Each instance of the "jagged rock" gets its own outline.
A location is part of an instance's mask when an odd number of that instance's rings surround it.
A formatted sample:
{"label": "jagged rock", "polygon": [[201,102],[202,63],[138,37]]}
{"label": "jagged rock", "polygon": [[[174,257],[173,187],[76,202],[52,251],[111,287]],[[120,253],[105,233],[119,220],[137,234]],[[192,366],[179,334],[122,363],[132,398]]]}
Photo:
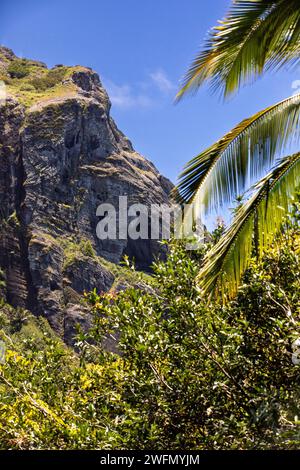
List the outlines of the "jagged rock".
{"label": "jagged rock", "polygon": [[16,59],[16,57],[13,51],[9,48],[2,46],[1,45],[1,49],[0,53],[1,51],[0,63],[2,63],[6,64],[7,61],[11,61],[15,59]]}
{"label": "jagged rock", "polygon": [[82,328],[85,332],[91,325],[91,316],[88,308],[83,305],[75,304],[68,304],[64,311],[64,329],[63,338],[65,342],[69,345],[74,346],[74,340],[78,331],[78,326]]}
{"label": "jagged rock", "polygon": [[77,259],[65,269],[64,273],[69,282],[70,287],[77,292],[89,292],[94,289],[104,292],[108,291],[114,282],[114,276],[102,266],[96,259],[90,258],[85,258],[81,259]]}
{"label": "jagged rock", "polygon": [[[7,81],[8,99],[0,108],[0,206],[1,210],[0,251],[0,267],[3,271],[6,282],[6,297],[13,305],[27,308],[36,314],[46,316],[53,328],[70,342],[76,318],[83,322],[86,311],[79,302],[83,291],[95,288],[99,291],[108,291],[114,282],[114,277],[101,263],[102,258],[118,264],[125,253],[134,258],[138,268],[148,270],[154,258],[162,252],[161,245],[154,240],[99,240],[96,235],[96,209],[101,202],[109,203],[118,208],[118,196],[128,196],[128,205],[137,202],[149,205],[153,203],[168,203],[168,194],[173,185],[157,171],[153,164],[134,151],[131,143],[118,129],[110,115],[110,102],[97,74],[89,68],[79,67],[57,67],[49,71],[43,63],[23,60],[20,66],[24,68],[24,78],[12,78],[9,71],[17,59],[13,52],[6,48],[0,48],[1,77]],[[53,84],[53,72],[62,74],[54,76],[57,83]]]}

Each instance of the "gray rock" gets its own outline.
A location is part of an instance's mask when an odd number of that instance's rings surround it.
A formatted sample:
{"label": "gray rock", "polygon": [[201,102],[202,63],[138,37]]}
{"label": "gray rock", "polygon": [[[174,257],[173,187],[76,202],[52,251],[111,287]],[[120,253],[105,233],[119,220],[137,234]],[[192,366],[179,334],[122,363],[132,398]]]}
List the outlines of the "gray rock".
{"label": "gray rock", "polygon": [[69,304],[66,308],[64,312],[64,331],[63,338],[66,343],[73,347],[78,333],[78,327],[84,331],[87,331],[91,325],[92,320],[91,315],[88,308],[83,305],[73,304]]}
{"label": "gray rock", "polygon": [[[96,208],[101,202],[110,203],[117,207],[119,196],[128,196],[128,204],[137,202],[149,205],[153,203],[168,203],[168,194],[173,185],[157,171],[154,165],[134,150],[131,143],[118,129],[110,115],[110,102],[97,74],[88,68],[75,69],[63,83],[64,92],[53,98],[44,96],[30,106],[22,105],[17,96],[10,96],[5,105],[0,108],[0,267],[3,271],[6,282],[6,298],[15,306],[26,307],[37,315],[44,315],[58,334],[71,342],[76,318],[83,324],[88,324],[86,312],[80,301],[83,292],[96,288],[100,292],[109,291],[115,278],[101,263],[102,258],[118,264],[125,253],[135,260],[138,268],[148,270],[155,257],[163,253],[161,245],[155,241],[99,240],[96,235],[96,226],[99,220],[96,216]],[[1,48],[0,52],[7,61],[16,58],[11,50]]]}

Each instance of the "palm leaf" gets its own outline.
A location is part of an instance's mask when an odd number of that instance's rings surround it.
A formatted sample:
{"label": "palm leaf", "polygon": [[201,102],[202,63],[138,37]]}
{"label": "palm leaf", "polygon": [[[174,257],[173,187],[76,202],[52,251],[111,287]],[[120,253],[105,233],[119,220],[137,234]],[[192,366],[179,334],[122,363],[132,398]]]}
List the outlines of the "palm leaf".
{"label": "palm leaf", "polygon": [[257,252],[257,256],[261,257],[263,252],[272,245],[292,202],[297,188],[300,184],[300,152],[281,160],[275,168],[254,187],[255,191],[246,203],[239,208],[232,224],[217,244],[210,250],[206,256],[204,264],[198,276],[199,284],[203,291],[210,294],[215,293],[230,297],[236,292],[242,276],[251,258],[254,241]]}
{"label": "palm leaf", "polygon": [[197,90],[205,81],[209,81],[213,90],[222,90],[225,97],[240,87],[242,83],[246,83],[254,79],[266,70],[277,68],[289,62],[298,64],[300,49],[300,5],[299,0],[235,0],[227,16],[217,27],[213,28],[207,41],[204,50],[199,53],[184,78],[182,87],[177,96],[178,101],[188,92]]}
{"label": "palm leaf", "polygon": [[277,158],[289,144],[296,145],[299,138],[300,93],[266,109],[243,121],[220,140],[190,161],[179,178],[179,182],[172,195],[181,203],[193,203],[199,216],[202,217],[207,213],[215,212],[245,192],[251,185],[272,168]]}

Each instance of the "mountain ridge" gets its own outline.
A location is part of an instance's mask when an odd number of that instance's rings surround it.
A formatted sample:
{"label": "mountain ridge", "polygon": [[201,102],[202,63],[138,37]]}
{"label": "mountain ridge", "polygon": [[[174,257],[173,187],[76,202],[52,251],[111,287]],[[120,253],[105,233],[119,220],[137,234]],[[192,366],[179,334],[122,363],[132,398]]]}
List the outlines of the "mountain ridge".
{"label": "mountain ridge", "polygon": [[109,203],[118,208],[118,196],[128,196],[128,205],[138,202],[148,206],[153,203],[168,204],[172,183],[160,174],[152,163],[135,151],[130,141],[117,127],[110,115],[110,100],[96,72],[81,66],[69,67],[59,66],[49,69],[41,62],[17,58],[9,48],[0,47],[0,79],[6,84],[7,98],[0,106],[0,198],[1,207],[0,260],[3,282],[1,293],[12,306],[26,308],[35,314],[45,316],[54,330],[68,342],[72,341],[76,321],[83,324],[89,323],[88,313],[81,301],[82,292],[91,290],[108,291],[115,283],[116,274],[109,269],[107,263],[119,264],[124,255],[134,258],[139,269],[147,270],[156,256],[163,254],[163,247],[155,240],[99,240],[96,235],[96,209],[100,203]]}

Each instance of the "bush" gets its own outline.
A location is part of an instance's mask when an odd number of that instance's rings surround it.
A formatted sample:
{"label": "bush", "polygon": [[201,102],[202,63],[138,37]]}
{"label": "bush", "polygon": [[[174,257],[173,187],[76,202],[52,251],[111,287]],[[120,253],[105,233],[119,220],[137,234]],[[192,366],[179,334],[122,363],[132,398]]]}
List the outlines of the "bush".
{"label": "bush", "polygon": [[44,91],[55,86],[60,83],[61,83],[64,78],[66,73],[66,69],[64,67],[60,67],[60,68],[50,70],[44,75],[39,77],[35,77],[30,80],[30,84],[38,91]]}
{"label": "bush", "polygon": [[83,255],[94,258],[96,255],[95,251],[90,241],[91,240],[86,240],[84,239],[80,241],[79,245],[79,249]]}
{"label": "bush", "polygon": [[[20,352],[9,346],[6,364],[0,366],[0,448],[77,449],[235,449],[298,448],[300,443],[299,404],[300,366],[292,361],[293,343],[300,335],[299,205],[295,204],[294,211],[283,228],[283,240],[277,240],[261,261],[253,259],[235,299],[226,305],[203,297],[197,286],[196,278],[204,251],[189,252],[178,242],[170,243],[168,261],[155,263],[153,285],[141,290],[131,288],[121,292],[100,295],[94,291],[86,296],[93,315],[93,324],[88,334],[79,333],[77,345],[80,352],[77,357],[52,340],[48,340],[48,347],[41,350],[29,344]],[[106,352],[101,346],[109,338],[118,341],[115,353]]]}
{"label": "bush", "polygon": [[[276,248],[259,265],[254,262],[245,276],[245,282],[234,302],[224,307],[216,303],[206,304],[199,293],[194,279],[198,269],[196,261],[192,259],[180,248],[172,246],[168,263],[156,265],[156,273],[159,289],[156,296],[139,292],[133,289],[120,293],[113,301],[107,296],[89,298],[95,306],[95,325],[91,335],[93,339],[103,340],[108,331],[113,336],[120,331],[119,349],[127,375],[121,400],[134,411],[132,430],[118,429],[127,448],[186,449],[203,449],[297,447],[299,443],[299,432],[297,424],[300,374],[299,366],[293,365],[291,358],[291,343],[300,336],[299,308],[300,304],[299,261],[291,238],[288,245]],[[288,269],[289,273],[288,285],[282,272]]]}
{"label": "bush", "polygon": [[30,73],[30,66],[27,60],[25,59],[15,59],[15,60],[11,62],[7,70],[11,78],[15,78],[20,79],[25,77],[29,75]]}
{"label": "bush", "polygon": [[25,83],[21,85],[19,89],[21,90],[19,91],[34,91],[32,92],[36,91],[35,87],[29,83]]}
{"label": "bush", "polygon": [[84,238],[79,240],[71,239],[66,239],[62,240],[62,244],[64,248],[64,270],[71,265],[77,260],[85,257],[96,258],[96,253],[90,241],[90,240]]}

